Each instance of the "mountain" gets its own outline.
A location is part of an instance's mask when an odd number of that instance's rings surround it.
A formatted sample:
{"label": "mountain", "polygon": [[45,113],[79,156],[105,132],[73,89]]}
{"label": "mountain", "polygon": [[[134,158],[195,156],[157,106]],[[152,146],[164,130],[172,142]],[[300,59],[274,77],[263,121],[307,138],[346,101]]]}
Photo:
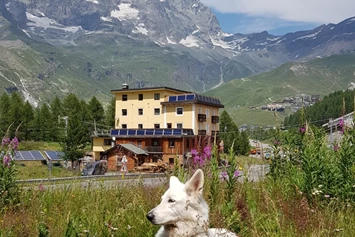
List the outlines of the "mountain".
{"label": "mountain", "polygon": [[205,6],[198,0],[34,0],[0,0],[0,51],[4,53],[0,57],[0,81],[4,86],[0,91],[20,91],[35,104],[44,102],[56,95],[60,97],[71,91],[86,99],[94,95],[103,100],[107,100],[110,89],[120,87],[125,81],[132,86],[170,86],[192,91],[203,92],[237,78],[244,78],[262,72],[271,70],[286,62],[298,60],[302,61],[337,54],[353,53],[355,49],[354,37],[355,17],[335,25],[331,24],[322,26],[310,31],[295,32],[281,36],[274,36],[264,32],[244,35],[240,34],[227,34],[222,31],[216,18],[208,7]]}
{"label": "mountain", "polygon": [[[343,55],[334,55],[320,59],[316,59],[306,62],[295,62],[287,63],[274,70],[250,77],[231,81],[217,88],[205,93],[206,95],[218,97],[234,117],[239,124],[247,123],[257,125],[273,125],[275,121],[274,113],[269,111],[263,111],[259,109],[261,106],[274,103],[280,103],[285,99],[292,97],[296,97],[316,95],[324,96],[336,91],[355,88],[355,54],[345,54]],[[279,121],[283,120],[284,116],[290,113],[289,106],[285,113],[277,113]]]}

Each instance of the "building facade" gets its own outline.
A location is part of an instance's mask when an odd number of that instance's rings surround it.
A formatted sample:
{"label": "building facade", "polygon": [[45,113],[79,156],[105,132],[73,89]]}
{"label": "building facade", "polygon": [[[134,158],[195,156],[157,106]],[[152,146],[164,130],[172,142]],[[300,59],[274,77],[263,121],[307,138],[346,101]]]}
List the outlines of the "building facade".
{"label": "building facade", "polygon": [[[116,101],[115,120],[115,128],[111,130],[109,134],[101,133],[94,134],[93,139],[93,152],[96,160],[104,157],[117,161],[108,161],[119,164],[125,153],[125,158],[129,157],[135,161],[135,165],[138,166],[144,162],[158,162],[159,160],[165,163],[173,164],[177,158],[180,162],[184,162],[184,156],[193,148],[206,141],[206,137],[214,139],[218,137],[219,127],[219,109],[224,107],[218,99],[201,95],[196,93],[165,87],[156,87],[131,89],[126,85],[121,89],[111,91],[115,96]],[[131,144],[130,149],[119,150],[122,144]]]}

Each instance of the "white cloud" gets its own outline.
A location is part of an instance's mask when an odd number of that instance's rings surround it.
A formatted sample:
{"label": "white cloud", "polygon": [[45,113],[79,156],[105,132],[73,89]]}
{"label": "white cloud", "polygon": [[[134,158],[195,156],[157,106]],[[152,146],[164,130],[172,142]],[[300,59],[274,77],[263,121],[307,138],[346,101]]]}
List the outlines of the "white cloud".
{"label": "white cloud", "polygon": [[200,0],[205,4],[213,8],[217,11],[223,13],[237,13],[246,14],[251,16],[255,16],[275,18],[289,21],[313,23],[337,23],[347,18],[355,16],[355,0],[274,0]]}

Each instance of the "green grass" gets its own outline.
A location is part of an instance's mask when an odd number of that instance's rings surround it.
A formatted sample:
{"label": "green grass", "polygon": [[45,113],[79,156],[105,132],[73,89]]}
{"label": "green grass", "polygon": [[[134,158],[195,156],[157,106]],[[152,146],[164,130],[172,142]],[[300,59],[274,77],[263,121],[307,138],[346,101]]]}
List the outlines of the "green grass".
{"label": "green grass", "polygon": [[[160,198],[166,189],[166,185],[153,188],[149,188],[141,186],[130,186],[107,189],[103,186],[98,189],[91,189],[68,188],[61,190],[47,190],[44,184],[45,191],[39,191],[38,186],[22,191],[20,204],[7,207],[0,215],[0,236],[39,236],[38,228],[40,223],[48,228],[49,236],[60,237],[70,230],[81,236],[133,236],[141,237],[154,236],[159,227],[153,225],[146,220],[145,215],[160,202]],[[331,204],[320,207],[311,207],[302,195],[282,188],[282,184],[266,181],[258,183],[239,183],[234,194],[233,210],[236,211],[238,217],[236,222],[231,222],[231,216],[224,216],[223,205],[219,205],[210,212],[210,225],[214,227],[223,227],[235,231],[241,236],[348,236],[355,236],[355,220],[352,215],[355,210],[353,206],[335,206]],[[222,204],[225,197],[225,186],[222,182],[218,190],[218,203]],[[205,199],[208,200],[209,181],[206,180],[205,189]]]}
{"label": "green grass", "polygon": [[[353,73],[355,70],[355,55],[334,55],[330,57],[319,59],[304,63],[287,63],[274,70],[267,72],[248,78],[233,80],[217,88],[205,93],[207,95],[219,98],[226,107],[226,109],[232,116],[234,120],[238,125],[244,124],[249,124],[257,126],[271,125],[275,125],[275,119],[272,112],[266,111],[248,109],[249,106],[259,106],[268,104],[273,101],[278,102],[289,96],[294,96],[301,93],[310,95],[315,94],[323,96],[335,91],[347,89],[350,83],[353,82]],[[291,112],[287,111],[284,113],[276,113],[282,122],[285,115]]]}
{"label": "green grass", "polygon": [[74,172],[69,170],[65,168],[54,166],[52,169],[51,174],[49,171],[48,166],[43,164],[39,161],[27,161],[23,162],[17,162],[17,167],[18,173],[17,178],[18,180],[35,179],[42,179],[63,177],[67,177],[80,176],[80,172]]}

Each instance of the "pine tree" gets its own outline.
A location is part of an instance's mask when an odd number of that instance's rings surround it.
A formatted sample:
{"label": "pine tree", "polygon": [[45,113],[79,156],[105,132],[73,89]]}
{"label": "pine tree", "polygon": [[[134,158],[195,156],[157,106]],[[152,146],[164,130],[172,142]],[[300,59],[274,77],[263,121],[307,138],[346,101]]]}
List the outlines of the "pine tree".
{"label": "pine tree", "polygon": [[42,124],[41,129],[42,137],[43,141],[51,141],[53,140],[51,136],[51,130],[53,126],[53,120],[52,115],[49,108],[47,104],[43,104],[40,110],[40,115]]}
{"label": "pine tree", "polygon": [[25,140],[27,140],[31,139],[31,135],[29,130],[31,126],[31,124],[34,118],[34,110],[31,104],[27,101],[26,102],[23,108],[23,122],[21,126],[21,138]]}
{"label": "pine tree", "polygon": [[62,104],[61,100],[57,97],[55,97],[51,103],[50,105],[51,115],[53,120],[52,123],[52,127],[50,132],[52,137],[53,141],[60,141],[60,139],[64,136],[65,122],[62,118],[63,116],[63,111]]}
{"label": "pine tree", "polygon": [[224,151],[225,153],[229,153],[231,148],[234,142],[233,150],[235,154],[240,154],[241,152],[241,139],[239,130],[237,126],[233,121],[229,114],[224,110],[221,115],[220,118],[220,139],[223,140],[224,144]]}
{"label": "pine tree", "polygon": [[40,109],[41,108],[37,107],[34,112],[34,119],[30,122],[31,127],[29,131],[30,131],[30,135],[31,139],[35,140],[36,141],[41,141],[43,140],[42,127],[42,120],[41,116]]}
{"label": "pine tree", "polygon": [[85,122],[85,116],[86,108],[84,108],[83,103],[79,101],[77,97],[73,94],[69,94],[63,101],[63,113],[67,118],[66,134],[63,139],[61,143],[63,151],[65,154],[65,159],[73,161],[77,160],[83,156],[85,146],[86,146],[87,142],[90,138],[87,127],[84,122]]}
{"label": "pine tree", "polygon": [[98,124],[103,124],[104,122],[105,115],[104,113],[104,109],[102,105],[97,99],[96,97],[92,97],[92,98],[89,102],[89,107],[88,105],[90,116],[90,121],[94,122],[94,121]]}
{"label": "pine tree", "polygon": [[115,127],[115,105],[116,101],[115,97],[113,97],[110,102],[110,103],[107,107],[105,114],[105,124],[113,128]]}
{"label": "pine tree", "polygon": [[23,110],[24,104],[23,100],[19,94],[17,93],[12,93],[10,99],[9,115],[12,123],[13,123],[13,125],[10,130],[10,134],[11,136],[15,136],[15,132],[18,127],[21,131],[21,127],[19,127],[23,121],[24,119],[23,114]]}
{"label": "pine tree", "polygon": [[248,155],[250,150],[250,147],[249,138],[246,131],[242,131],[241,134],[241,147],[240,154],[243,155]]}
{"label": "pine tree", "polygon": [[11,102],[10,103],[10,98],[7,93],[3,93],[1,97],[0,98],[0,135],[2,138],[5,134],[5,133],[11,124],[10,112],[9,111],[10,106]]}

